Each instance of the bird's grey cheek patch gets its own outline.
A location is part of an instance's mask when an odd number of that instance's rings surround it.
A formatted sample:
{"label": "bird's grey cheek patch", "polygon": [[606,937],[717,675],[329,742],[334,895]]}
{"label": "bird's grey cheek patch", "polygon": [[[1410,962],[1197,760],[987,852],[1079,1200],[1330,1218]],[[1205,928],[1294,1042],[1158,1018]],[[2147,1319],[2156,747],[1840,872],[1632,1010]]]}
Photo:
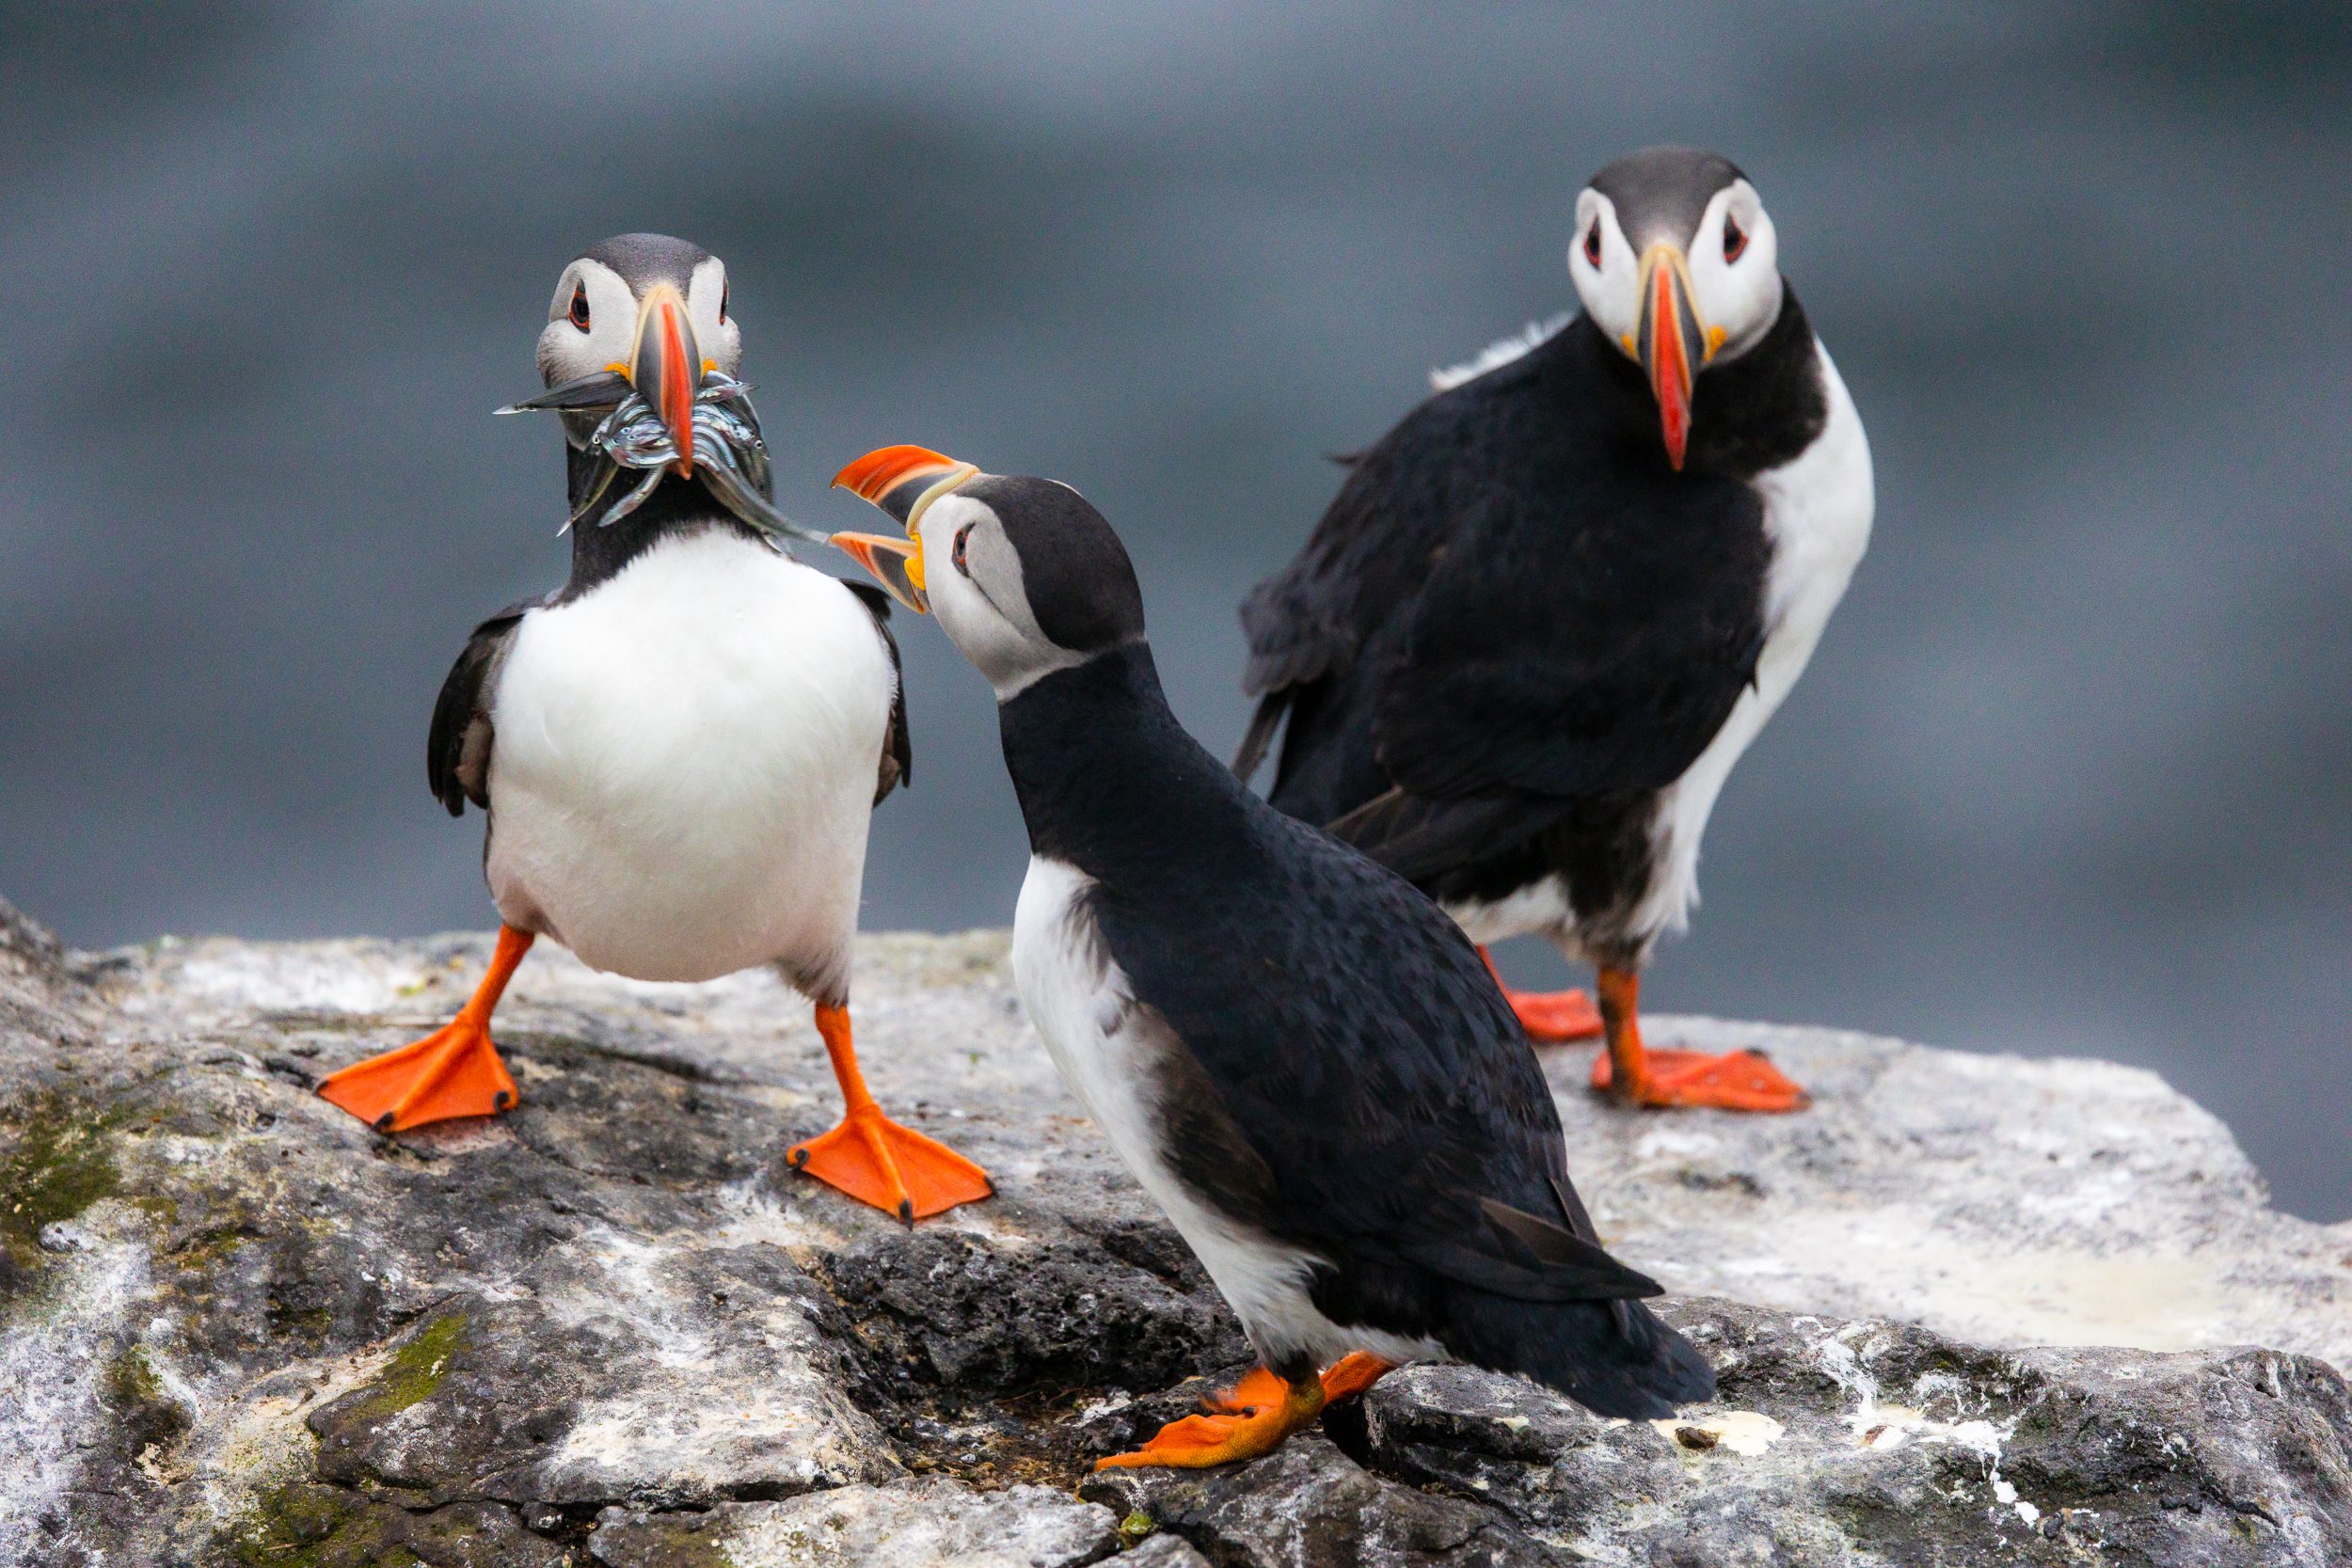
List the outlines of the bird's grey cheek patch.
{"label": "bird's grey cheek patch", "polygon": [[964,557],[969,578],[985,601],[1027,641],[1041,644],[1047,641],[1034,617],[1027,599],[1020,560],[999,524],[991,517],[972,524],[964,537]]}

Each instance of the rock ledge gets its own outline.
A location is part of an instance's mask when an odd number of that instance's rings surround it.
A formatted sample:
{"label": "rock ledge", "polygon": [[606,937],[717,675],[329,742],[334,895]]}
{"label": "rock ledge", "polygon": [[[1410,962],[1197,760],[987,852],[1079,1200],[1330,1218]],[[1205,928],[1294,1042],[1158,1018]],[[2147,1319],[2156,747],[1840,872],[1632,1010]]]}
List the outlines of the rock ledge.
{"label": "rock ledge", "polygon": [[1835,1032],[1660,1019],[1659,1040],[1764,1043],[1820,1096],[1816,1111],[1787,1118],[1624,1115],[1577,1089],[1586,1052],[1551,1057],[1576,1175],[1614,1248],[1684,1294],[1665,1308],[1722,1368],[1722,1401],[1664,1424],[1602,1422],[1525,1383],[1455,1368],[1411,1368],[1265,1462],[1222,1472],[1086,1474],[1089,1457],[1135,1441],[1248,1355],[1216,1292],[1064,1095],[1012,998],[1001,933],[869,939],[858,967],[863,1053],[886,1104],[990,1166],[1001,1196],[907,1232],[790,1171],[782,1151],[831,1119],[833,1089],[803,1005],[758,974],[692,988],[628,984],[537,952],[500,1017],[525,1105],[508,1117],[381,1139],[309,1092],[318,1076],[440,1022],[478,974],[487,942],[185,942],[74,955],[0,904],[0,1564],[363,1565],[1070,1564],[1771,1563],[2352,1563],[2352,1230],[2279,1216],[2223,1128],[2148,1074],[2097,1063],[1979,1058]]}

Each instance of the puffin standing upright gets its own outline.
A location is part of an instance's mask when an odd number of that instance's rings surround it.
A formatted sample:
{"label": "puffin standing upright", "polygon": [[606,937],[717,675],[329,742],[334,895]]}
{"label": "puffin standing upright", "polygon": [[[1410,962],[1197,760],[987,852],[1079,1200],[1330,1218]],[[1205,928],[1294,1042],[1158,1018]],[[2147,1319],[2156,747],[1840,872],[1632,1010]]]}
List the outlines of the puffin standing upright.
{"label": "puffin standing upright", "polygon": [[1637,1020],[1638,974],[1662,933],[1687,924],[1702,832],[1729,770],[1798,679],[1867,545],[1874,507],[1870,452],[1852,401],[1778,268],[1775,230],[1752,183],[1713,152],[1661,147],[1612,163],[1580,194],[1569,269],[1584,312],[1435,378],[1440,390],[1362,454],[1298,558],[1250,594],[1241,612],[1252,652],[1244,689],[1262,699],[1234,764],[1247,780],[1288,719],[1270,800],[1289,815],[1329,827],[1436,896],[1479,943],[1535,933],[1598,965],[1599,1018],[1580,992],[1513,998],[1533,1037],[1557,1039],[1606,1030],[1592,1080],[1638,1103],[1787,1111],[1805,1102],[1802,1090],[1758,1055],[1643,1051]]}
{"label": "puffin standing upright", "polygon": [[846,1005],[869,813],[907,775],[911,753],[886,599],[798,563],[775,542],[781,536],[824,541],[767,505],[768,456],[739,368],[741,345],[723,263],[699,247],[668,236],[632,233],[603,242],[564,268],[537,351],[547,392],[515,406],[558,411],[566,429],[574,557],[568,582],[548,595],[504,610],[478,626],[447,680],[432,719],[427,759],[431,789],[454,816],[469,800],[487,814],[485,873],[503,925],[487,975],[453,1022],[427,1038],[334,1073],[320,1093],[383,1131],[506,1109],[518,1094],[487,1033],[491,1010],[535,937],[550,936],[593,967],[644,980],[695,981],[768,964],[808,996],[848,1108],[840,1126],[789,1152],[797,1166],[906,1222],[990,1194],[977,1165],[883,1117],[860,1074]]}
{"label": "puffin standing upright", "polygon": [[1158,686],[1133,568],[1115,532],[1074,490],[1044,479],[995,477],[915,447],[871,452],[835,480],[903,522],[910,538],[839,536],[915,608],[928,607],[996,692],[1003,748],[1033,847],[1014,922],[1013,966],[1022,1000],[1062,1073],[1121,1158],[1184,1236],[1239,1317],[1264,1364],[1209,1414],[1178,1420],[1112,1465],[1205,1466],[1264,1452],[1339,1398],[1406,1359],[1454,1359],[1533,1376],[1607,1416],[1659,1417],[1713,1392],[1712,1373],[1695,1349],[1638,1303],[1659,1288],[1603,1251],[1567,1176],[1557,1110],[1508,1005],[1461,929],[1397,876],[1259,800],[1178,725]]}

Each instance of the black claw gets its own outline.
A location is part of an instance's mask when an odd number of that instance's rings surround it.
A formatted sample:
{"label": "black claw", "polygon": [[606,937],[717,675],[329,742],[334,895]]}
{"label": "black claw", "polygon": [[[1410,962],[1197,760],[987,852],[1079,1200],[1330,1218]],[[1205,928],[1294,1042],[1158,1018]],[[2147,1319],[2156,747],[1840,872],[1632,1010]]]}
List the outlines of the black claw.
{"label": "black claw", "polygon": [[494,1096],[494,1110],[501,1111],[508,1107],[512,1101],[510,1092],[501,1089]]}
{"label": "black claw", "polygon": [[380,1116],[373,1124],[373,1130],[381,1133],[389,1133],[394,1118],[394,1113],[388,1111]]}
{"label": "black claw", "polygon": [[795,1169],[805,1168],[808,1157],[805,1147],[797,1147],[788,1151],[787,1159]]}
{"label": "black claw", "polygon": [[915,1222],[911,1199],[902,1199],[898,1206],[898,1213],[901,1223],[911,1229]]}

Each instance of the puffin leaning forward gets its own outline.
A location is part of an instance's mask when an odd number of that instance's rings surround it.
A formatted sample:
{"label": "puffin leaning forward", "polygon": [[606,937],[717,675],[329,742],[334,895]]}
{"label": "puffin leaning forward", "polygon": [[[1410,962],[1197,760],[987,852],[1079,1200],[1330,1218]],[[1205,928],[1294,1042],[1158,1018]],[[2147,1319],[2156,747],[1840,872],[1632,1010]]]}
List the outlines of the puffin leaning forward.
{"label": "puffin leaning forward", "polygon": [[1798,679],[1867,545],[1873,513],[1872,461],[1853,403],[1777,267],[1775,230],[1754,187],[1736,166],[1711,152],[1661,147],[1603,168],[1581,194],[1569,268],[1584,313],[1436,378],[1441,389],[1361,455],[1299,557],[1251,593],[1241,612],[1252,652],[1244,688],[1262,699],[1234,767],[1247,779],[1288,720],[1270,800],[1288,814],[1330,828],[1429,892],[1482,943],[1534,933],[1598,966],[1599,1019],[1580,992],[1513,997],[1534,1038],[1606,1032],[1592,1081],[1637,1103],[1777,1111],[1802,1106],[1804,1093],[1756,1053],[1644,1052],[1636,1018],[1639,973],[1661,936],[1688,923],[1702,832],[1731,768]]}
{"label": "puffin leaning forward", "polygon": [[431,789],[453,816],[470,800],[488,816],[484,870],[502,924],[490,971],[456,1020],[431,1037],[334,1073],[319,1092],[383,1132],[506,1109],[518,1094],[487,1033],[492,1008],[535,937],[550,936],[595,968],[644,980],[697,981],[768,964],[810,998],[848,1107],[841,1125],[789,1153],[795,1165],[906,1222],[990,1195],[986,1174],[955,1152],[884,1117],[862,1082],[848,1011],[850,957],[871,808],[908,775],[908,735],[885,599],[793,562],[777,538],[825,539],[788,522],[767,504],[768,458],[739,368],[740,340],[721,260],[675,237],[632,233],[599,244],[563,270],[537,353],[548,392],[515,406],[558,411],[567,437],[573,557],[569,581],[548,595],[506,609],[478,626],[441,689],[426,757]]}
{"label": "puffin leaning forward", "polygon": [[1656,1418],[1713,1392],[1712,1372],[1694,1348],[1638,1303],[1660,1288],[1603,1252],[1567,1175],[1558,1114],[1512,1010],[1463,931],[1398,876],[1259,800],[1181,728],[1162,697],[1130,559],[1107,523],[1072,488],[1043,479],[994,477],[916,447],[871,452],[835,480],[901,521],[911,538],[837,536],[917,609],[925,606],[995,689],[1004,753],[1034,849],[1015,916],[1013,963],[1022,999],[1059,1069],[1120,1157],[1180,1229],[1239,1317],[1265,1366],[1203,1415],[1182,1418],[1106,1465],[1204,1466],[1258,1455],[1403,1360],[1452,1359],[1528,1375],[1608,1416]]}

